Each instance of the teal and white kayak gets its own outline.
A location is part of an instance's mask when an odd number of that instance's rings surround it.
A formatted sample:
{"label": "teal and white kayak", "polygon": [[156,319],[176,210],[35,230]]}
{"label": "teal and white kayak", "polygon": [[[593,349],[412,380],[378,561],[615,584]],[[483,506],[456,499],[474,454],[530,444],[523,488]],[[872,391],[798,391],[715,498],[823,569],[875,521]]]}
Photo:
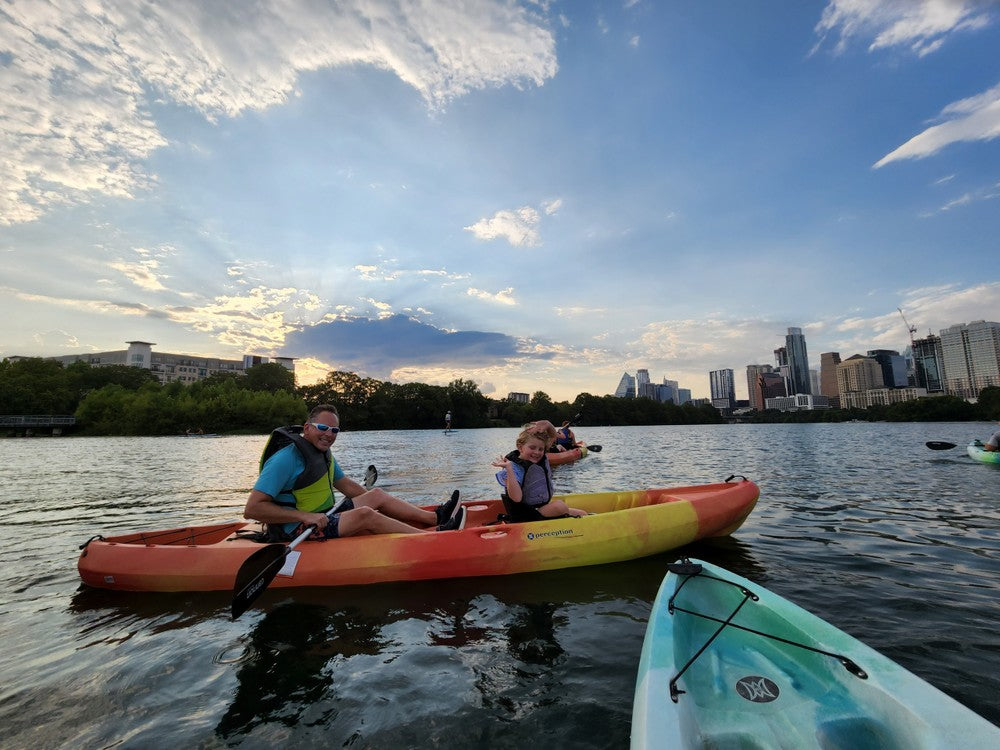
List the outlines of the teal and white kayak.
{"label": "teal and white kayak", "polygon": [[637,679],[632,718],[631,745],[632,749],[662,748],[767,749],[890,750],[1000,748],[1000,729],[898,664],[816,616],[756,584],[716,566],[695,559],[673,563],[658,592],[647,627]]}
{"label": "teal and white kayak", "polygon": [[986,463],[1000,464],[1000,452],[994,451],[986,451],[978,439],[968,445],[967,450],[969,456],[974,459]]}

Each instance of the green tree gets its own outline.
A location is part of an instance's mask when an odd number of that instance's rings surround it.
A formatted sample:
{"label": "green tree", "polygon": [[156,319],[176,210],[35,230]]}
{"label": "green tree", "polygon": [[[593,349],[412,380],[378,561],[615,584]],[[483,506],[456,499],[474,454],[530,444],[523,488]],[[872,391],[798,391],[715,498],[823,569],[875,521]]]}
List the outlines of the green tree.
{"label": "green tree", "polygon": [[250,390],[263,391],[275,393],[281,390],[292,394],[295,390],[295,380],[294,373],[279,363],[263,363],[251,367],[245,371],[245,387]]}
{"label": "green tree", "polygon": [[464,427],[482,427],[487,425],[488,400],[480,391],[479,387],[474,381],[466,379],[457,379],[450,382],[446,388],[447,408],[440,412],[438,418],[438,425],[443,423],[445,411],[450,409],[452,413],[452,425]]}
{"label": "green tree", "polygon": [[1000,420],[1000,387],[990,386],[981,391],[978,398],[978,406],[983,418],[989,420]]}
{"label": "green tree", "polygon": [[0,413],[14,415],[59,415],[72,414],[77,402],[77,398],[67,373],[61,362],[39,358],[27,358],[12,362],[4,359],[4,366],[0,370]]}

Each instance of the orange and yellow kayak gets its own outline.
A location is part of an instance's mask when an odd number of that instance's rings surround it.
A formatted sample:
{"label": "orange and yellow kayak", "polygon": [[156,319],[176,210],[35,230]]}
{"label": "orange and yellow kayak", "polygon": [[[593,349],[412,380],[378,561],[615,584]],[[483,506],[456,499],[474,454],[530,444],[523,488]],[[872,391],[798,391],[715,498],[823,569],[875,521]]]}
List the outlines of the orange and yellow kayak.
{"label": "orange and yellow kayak", "polygon": [[[743,479],[699,486],[559,495],[571,507],[589,511],[593,515],[516,524],[495,523],[504,508],[500,499],[464,502],[468,518],[464,530],[419,534],[370,535],[301,543],[288,557],[292,559],[269,587],[334,586],[396,581],[511,574],[617,562],[664,552],[704,538],[728,535],[740,527],[753,509],[760,494],[756,483]],[[80,577],[89,586],[128,591],[203,591],[232,589],[237,569],[261,544],[236,536],[238,530],[259,528],[256,523],[237,522],[95,538],[84,547],[78,562]]]}
{"label": "orange and yellow kayak", "polygon": [[556,466],[571,463],[586,457],[588,452],[586,446],[579,446],[569,450],[558,452],[548,452],[546,455],[551,466]]}

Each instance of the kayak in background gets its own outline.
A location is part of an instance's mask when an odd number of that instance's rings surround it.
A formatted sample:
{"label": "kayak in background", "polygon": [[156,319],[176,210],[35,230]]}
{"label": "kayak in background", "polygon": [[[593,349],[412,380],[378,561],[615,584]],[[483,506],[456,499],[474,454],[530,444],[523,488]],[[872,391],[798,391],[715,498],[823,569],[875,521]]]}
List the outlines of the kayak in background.
{"label": "kayak in background", "polygon": [[546,455],[551,466],[557,466],[572,463],[585,457],[589,454],[586,446],[581,446],[569,450],[556,452],[548,452]]}
{"label": "kayak in background", "polygon": [[981,462],[986,463],[1000,464],[1000,452],[994,451],[986,451],[978,439],[968,445],[967,450],[969,456],[974,459]]}
{"label": "kayak in background", "polygon": [[709,563],[687,559],[671,564],[655,600],[644,639],[633,705],[631,744],[633,750],[652,748],[812,748],[827,750],[884,750],[1000,748],[1000,729],[906,669],[827,622],[757,584]]}

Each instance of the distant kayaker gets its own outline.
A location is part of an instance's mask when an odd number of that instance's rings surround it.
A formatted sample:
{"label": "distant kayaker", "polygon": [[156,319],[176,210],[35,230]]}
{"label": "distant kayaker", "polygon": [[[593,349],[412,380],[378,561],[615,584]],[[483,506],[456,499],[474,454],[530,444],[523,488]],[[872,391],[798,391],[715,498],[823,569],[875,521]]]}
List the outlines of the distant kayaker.
{"label": "distant kayaker", "polygon": [[452,417],[450,409],[445,416],[445,426],[446,430],[451,430],[451,425]]}
{"label": "distant kayaker", "polygon": [[1000,451],[1000,430],[997,430],[983,445],[983,449],[986,451],[995,452]]}
{"label": "distant kayaker", "polygon": [[[263,453],[261,469],[244,509],[244,517],[267,524],[269,537],[277,541],[292,539],[308,525],[316,525],[315,538],[336,538],[361,534],[416,533],[462,529],[465,522],[465,509],[459,504],[459,491],[455,491],[450,500],[432,511],[425,510],[389,494],[379,488],[369,490],[345,475],[330,450],[339,432],[339,418],[335,406],[323,404],[312,409],[300,432],[295,428],[279,428],[273,432]],[[328,516],[325,512],[334,507],[334,488],[346,497],[338,512]]]}
{"label": "distant kayaker", "polygon": [[555,429],[551,423],[545,420],[527,425],[516,439],[516,450],[492,462],[493,466],[501,469],[495,476],[505,491],[503,495],[505,507],[515,522],[540,520],[570,516],[586,516],[588,512],[567,506],[563,500],[553,499],[554,488],[550,466],[545,452],[554,439]]}
{"label": "distant kayaker", "polygon": [[569,421],[564,421],[561,426],[556,432],[556,438],[552,450],[559,452],[563,452],[577,447],[577,443],[575,435],[571,428]]}

